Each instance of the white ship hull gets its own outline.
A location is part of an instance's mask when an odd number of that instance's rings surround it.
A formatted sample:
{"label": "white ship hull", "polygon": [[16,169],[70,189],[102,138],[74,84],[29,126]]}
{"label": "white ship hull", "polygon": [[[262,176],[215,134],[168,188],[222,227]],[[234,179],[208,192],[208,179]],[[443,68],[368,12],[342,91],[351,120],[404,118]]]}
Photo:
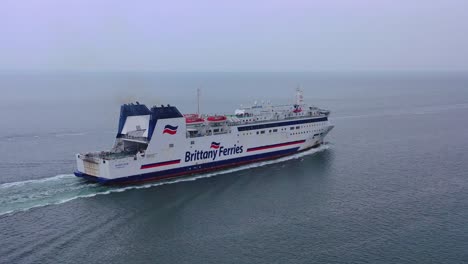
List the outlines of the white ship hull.
{"label": "white ship hull", "polygon": [[[128,152],[121,151],[81,154],[76,155],[77,167],[76,176],[102,183],[126,183],[159,180],[183,176],[231,167],[291,155],[318,146],[323,143],[325,136],[331,131],[333,127],[328,120],[328,114],[318,114],[312,111],[303,112],[296,111],[281,118],[276,114],[271,118],[249,123],[252,119],[252,114],[242,120],[236,118],[230,121],[215,123],[202,128],[188,124],[186,119],[173,107],[160,108],[154,107],[150,112],[145,106],[125,105],[122,109],[121,120],[118,137],[114,148],[120,148],[124,150],[130,148],[136,151],[131,155],[121,155]],[[135,131],[127,132],[130,127],[137,127],[136,132],[142,132],[137,136],[129,136],[135,135]],[[196,134],[194,127],[203,130],[203,134]],[[142,113],[135,113],[139,109],[143,109]],[[125,114],[125,108],[130,114]]]}
{"label": "white ship hull", "polygon": [[[78,171],[76,172],[77,176],[104,183],[125,183],[141,181],[164,179],[241,165],[268,159],[273,159],[289,155],[315,147],[323,143],[324,138],[333,127],[328,121],[306,123],[301,125],[293,125],[277,126],[277,132],[268,132],[275,130],[271,128],[241,132],[234,132],[227,134],[196,138],[187,138],[177,141],[174,145],[156,154],[147,154],[143,156],[129,157],[122,159],[109,160],[103,163],[97,164],[84,160],[77,156]],[[213,142],[221,144],[218,149],[212,148]],[[174,135],[165,134],[166,138]],[[287,121],[278,123],[288,124]],[[306,121],[315,119],[302,119]],[[259,134],[264,130],[265,134]]]}

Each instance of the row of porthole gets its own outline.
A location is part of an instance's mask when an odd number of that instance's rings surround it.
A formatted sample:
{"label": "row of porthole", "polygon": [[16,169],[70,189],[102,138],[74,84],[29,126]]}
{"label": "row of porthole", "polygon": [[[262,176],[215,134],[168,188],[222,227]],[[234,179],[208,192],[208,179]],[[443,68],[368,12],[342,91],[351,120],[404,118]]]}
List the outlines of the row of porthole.
{"label": "row of porthole", "polygon": [[[302,126],[290,127],[290,130],[295,130],[308,127],[319,126],[322,124],[318,123],[320,124],[316,124],[306,125]],[[256,133],[257,135],[261,134],[265,134],[266,131],[264,130],[260,131],[257,131]],[[269,130],[269,133],[274,133],[278,132],[278,129],[272,129],[274,130]],[[252,132],[248,132],[241,134],[244,136],[248,135],[252,135]],[[285,131],[288,129],[286,128],[282,128],[281,131]],[[237,135],[240,136],[240,134]]]}
{"label": "row of porthole", "polygon": [[[256,121],[255,119],[251,119],[245,120],[245,119],[241,121],[245,122],[260,121],[261,119],[260,118],[256,118]],[[267,120],[266,116],[265,118],[264,116],[263,120]]]}
{"label": "row of porthole", "polygon": [[[260,131],[257,131],[256,133],[257,135],[261,134],[265,134],[267,132],[264,130]],[[269,133],[277,133],[278,131],[278,129],[272,129],[274,130],[269,130]],[[254,133],[252,132],[249,132],[241,134],[244,136],[248,135],[252,135]],[[299,127],[290,127],[290,130],[292,130],[296,129],[297,130],[301,128]],[[281,129],[281,131],[285,131],[288,129]],[[299,133],[295,133],[293,134],[297,134]],[[237,135],[240,136],[240,134]]]}
{"label": "row of porthole", "polygon": [[[290,135],[294,135],[310,133],[315,132],[321,132],[319,131],[315,130],[313,131],[309,131],[294,133],[290,133]],[[261,134],[265,134],[267,132],[264,130],[260,131],[257,131],[256,133],[257,135]],[[278,129],[272,129],[274,130],[269,130],[269,133],[277,133],[278,131]],[[290,127],[290,130],[299,129],[302,127],[298,126],[296,127]],[[248,132],[250,133],[244,133],[242,134],[243,136],[248,135],[252,135],[252,132]],[[305,125],[307,126],[303,126],[302,128],[315,126],[317,125]],[[195,145],[195,141],[191,141],[191,145]],[[170,144],[169,147],[172,148],[174,147],[174,144]],[[282,128],[281,131],[285,131],[288,129],[286,128]],[[240,134],[237,134],[237,136],[240,136]]]}
{"label": "row of porthole", "polygon": [[307,133],[319,133],[323,134],[323,130],[312,130],[307,131],[294,133],[290,133],[290,135],[306,134]]}
{"label": "row of porthole", "polygon": [[302,131],[304,132],[290,133],[290,135],[297,135],[301,134],[314,133],[311,131]]}

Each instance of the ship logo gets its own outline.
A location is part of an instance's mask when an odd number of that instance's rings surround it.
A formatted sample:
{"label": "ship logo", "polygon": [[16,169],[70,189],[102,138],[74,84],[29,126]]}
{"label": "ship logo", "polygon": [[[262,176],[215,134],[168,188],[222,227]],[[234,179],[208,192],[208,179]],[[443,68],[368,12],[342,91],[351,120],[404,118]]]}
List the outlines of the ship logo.
{"label": "ship logo", "polygon": [[220,143],[212,142],[211,145],[210,149],[211,148],[212,149],[219,149],[220,147]]}
{"label": "ship logo", "polygon": [[178,126],[176,126],[166,125],[163,131],[163,134],[168,134],[173,135],[177,134],[177,132]]}
{"label": "ship logo", "polygon": [[301,107],[298,105],[294,105],[294,109],[293,112],[296,113],[301,113],[303,111]]}

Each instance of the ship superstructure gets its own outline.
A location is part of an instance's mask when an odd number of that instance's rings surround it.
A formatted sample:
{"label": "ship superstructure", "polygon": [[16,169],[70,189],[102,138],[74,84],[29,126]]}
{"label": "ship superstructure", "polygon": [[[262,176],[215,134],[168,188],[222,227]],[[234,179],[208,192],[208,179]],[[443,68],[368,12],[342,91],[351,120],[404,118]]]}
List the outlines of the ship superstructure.
{"label": "ship superstructure", "polygon": [[155,106],[151,108],[139,103],[122,105],[117,136],[113,147],[110,151],[76,154],[77,166],[76,176],[103,183],[127,183],[165,179],[188,175],[286,156],[318,146],[323,143],[325,137],[333,128],[328,119],[330,111],[304,104],[302,90],[297,88],[295,104],[286,105],[273,105],[269,103],[255,103],[251,106],[238,108],[233,115],[220,115],[206,116],[198,114],[182,115],[175,106]]}

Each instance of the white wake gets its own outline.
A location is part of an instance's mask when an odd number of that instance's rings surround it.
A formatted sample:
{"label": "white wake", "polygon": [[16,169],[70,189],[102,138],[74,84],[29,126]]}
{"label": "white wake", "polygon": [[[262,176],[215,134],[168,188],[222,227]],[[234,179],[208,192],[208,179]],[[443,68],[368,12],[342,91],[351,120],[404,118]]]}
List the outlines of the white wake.
{"label": "white wake", "polygon": [[193,181],[200,179],[221,175],[282,162],[299,158],[329,149],[329,145],[323,145],[318,148],[310,150],[293,155],[274,160],[267,161],[241,166],[235,168],[208,173],[195,175],[166,181],[119,187],[105,186],[95,183],[89,183],[71,174],[59,175],[43,179],[6,183],[0,185],[0,216],[12,214],[40,207],[62,204],[76,199],[87,198],[138,189],[145,189],[168,184]]}

